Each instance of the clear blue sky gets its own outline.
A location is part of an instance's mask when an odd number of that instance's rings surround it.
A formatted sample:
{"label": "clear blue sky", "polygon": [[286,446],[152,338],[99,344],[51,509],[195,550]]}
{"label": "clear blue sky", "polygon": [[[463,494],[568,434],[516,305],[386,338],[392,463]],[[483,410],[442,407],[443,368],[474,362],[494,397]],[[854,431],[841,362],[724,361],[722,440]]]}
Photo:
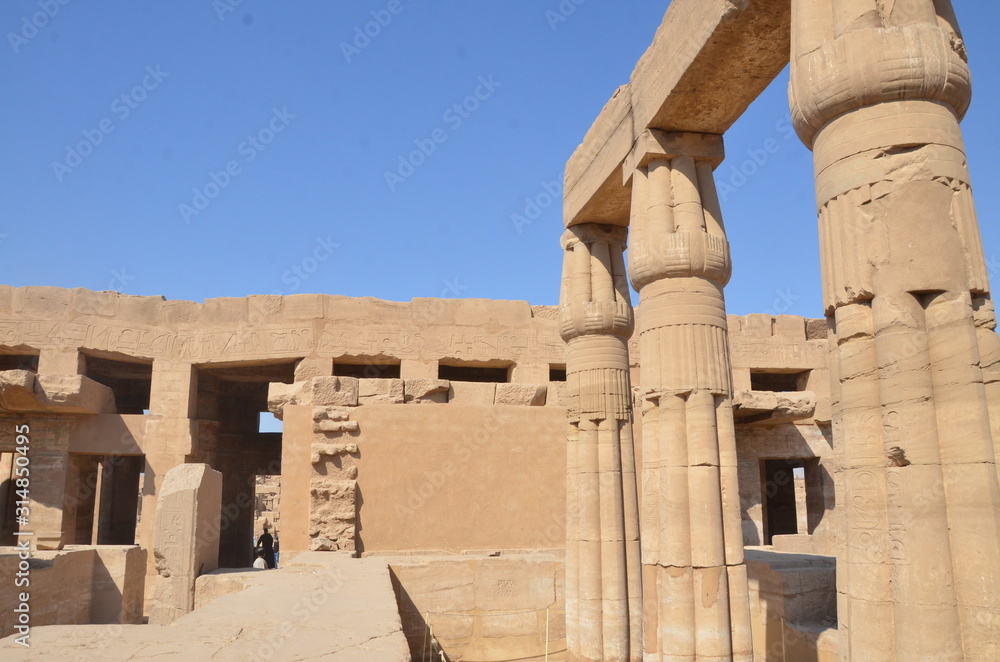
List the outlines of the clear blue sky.
{"label": "clear blue sky", "polygon": [[[519,233],[510,218],[561,178],[565,162],[615,88],[625,82],[663,17],[667,2],[587,0],[566,21],[553,25],[545,12],[558,9],[559,0],[509,0],[498,2],[387,0],[268,2],[261,0],[105,0],[5,0],[0,7],[0,77],[3,81],[0,243],[1,283],[77,287],[192,300],[253,294],[318,292],[399,300],[430,296],[524,299],[540,305],[558,302],[561,214],[556,202]],[[736,268],[727,293],[730,312],[821,313],[811,155],[779,125],[788,118],[784,73],[727,136],[728,161],[716,175],[722,180],[772,137],[781,147],[748,182],[723,202]],[[994,34],[1000,11],[993,0],[955,0],[971,55],[976,99],[964,126],[987,258],[1000,255],[997,112],[1000,107],[1000,45]],[[417,141],[433,152],[401,180],[385,181]],[[375,11],[387,24],[375,38],[344,51]],[[38,30],[24,25],[47,3],[53,16]],[[470,113],[449,110],[479,91]],[[80,154],[66,154],[84,140]]]}

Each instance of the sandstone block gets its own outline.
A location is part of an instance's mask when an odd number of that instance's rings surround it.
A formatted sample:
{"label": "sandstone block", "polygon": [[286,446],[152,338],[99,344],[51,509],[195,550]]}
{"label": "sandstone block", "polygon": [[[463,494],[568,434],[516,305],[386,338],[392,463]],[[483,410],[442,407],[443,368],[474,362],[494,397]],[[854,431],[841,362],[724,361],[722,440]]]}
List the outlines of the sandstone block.
{"label": "sandstone block", "polygon": [[242,592],[246,587],[249,571],[217,570],[197,578],[195,589],[195,609],[199,609],[225,595]]}
{"label": "sandstone block", "polygon": [[154,556],[157,573],[153,600],[150,606],[150,624],[168,624],[194,609],[195,581],[199,575],[217,568],[218,562],[222,491],[222,475],[205,464],[183,464],[170,469],[164,478],[157,501],[155,525]]}
{"label": "sandstone block", "polygon": [[490,320],[492,309],[492,301],[485,299],[461,299],[457,300],[457,309],[455,319],[456,324],[466,326],[482,326],[488,324]]}
{"label": "sandstone block", "polygon": [[147,551],[136,546],[102,546],[95,547],[97,557],[94,568],[93,589],[90,616],[90,622],[96,624],[142,624],[146,567],[147,561]]}
{"label": "sandstone block", "polygon": [[312,404],[321,405],[354,407],[358,405],[358,398],[359,386],[357,378],[347,377],[318,377],[313,380],[312,393],[313,397]]}
{"label": "sandstone block", "polygon": [[549,380],[549,375],[550,367],[548,363],[531,363],[519,362],[514,365],[511,370],[511,382],[516,383],[534,384],[547,383]]}
{"label": "sandstone block", "polygon": [[438,375],[439,365],[437,360],[401,359],[401,378],[407,381],[415,379],[422,379],[436,380]]}
{"label": "sandstone block", "polygon": [[320,538],[328,539],[333,544],[319,543],[335,550],[354,550],[354,536],[356,513],[356,481],[328,481],[315,481],[310,489],[310,534],[314,541]]}
{"label": "sandstone block", "polygon": [[25,411],[41,409],[43,405],[35,391],[36,385],[35,373],[25,370],[8,370],[0,372],[0,405],[5,409],[15,411]]}
{"label": "sandstone block", "polygon": [[506,383],[497,385],[495,403],[499,405],[544,406],[546,402],[547,386],[543,384],[519,384]]}
{"label": "sandstone block", "polygon": [[313,294],[297,294],[284,297],[283,306],[283,315],[286,320],[310,320],[319,319],[324,316],[324,299],[323,295]]}
{"label": "sandstone block", "polygon": [[320,432],[332,435],[355,434],[359,432],[359,424],[355,421],[337,421],[325,419],[314,422],[314,432]]}
{"label": "sandstone block", "polygon": [[295,369],[295,381],[298,382],[308,380],[317,377],[327,377],[333,375],[333,362],[332,358],[326,357],[313,357],[300,360]]}
{"label": "sandstone block", "polygon": [[277,419],[282,420],[285,406],[312,404],[311,381],[297,382],[290,384],[271,382],[268,386],[268,409]]}
{"label": "sandstone block", "polygon": [[783,339],[795,342],[802,342],[806,340],[805,331],[805,319],[799,316],[785,315],[779,315],[774,318],[774,335],[779,336]]}
{"label": "sandstone block", "polygon": [[113,391],[106,386],[81,375],[38,375],[35,382],[44,395],[45,408],[49,410],[71,413],[96,414],[112,414],[117,412]]}
{"label": "sandstone block", "polygon": [[430,626],[432,627],[435,637],[442,641],[450,642],[451,641],[464,639],[472,636],[474,631],[474,617],[470,615],[456,614],[434,614],[431,618]]}
{"label": "sandstone block", "polygon": [[350,411],[344,408],[333,406],[319,406],[313,408],[313,418],[314,422],[327,420],[332,421],[348,421],[350,417]]}
{"label": "sandstone block", "polygon": [[311,460],[313,465],[322,462],[324,457],[334,457],[342,455],[352,455],[358,453],[358,447],[356,443],[340,444],[334,444],[314,443],[312,449],[312,453]]}
{"label": "sandstone block", "polygon": [[740,416],[764,413],[770,413],[767,423],[783,422],[812,417],[816,410],[817,399],[815,394],[809,391],[782,393],[766,391],[740,391],[734,395],[733,403]]}
{"label": "sandstone block", "polygon": [[743,318],[743,335],[756,338],[767,338],[771,337],[772,333],[773,318],[769,315],[765,314],[750,314]]}
{"label": "sandstone block", "polygon": [[482,636],[490,638],[497,638],[526,636],[534,634],[538,631],[538,617],[536,612],[521,612],[523,613],[487,615],[482,616]]}
{"label": "sandstone block", "polygon": [[359,404],[404,404],[404,382],[400,379],[360,379],[359,384]]}
{"label": "sandstone block", "polygon": [[202,308],[201,319],[206,324],[235,326],[246,321],[248,305],[246,298],[216,298],[205,300]]}
{"label": "sandstone block", "polygon": [[475,608],[474,575],[472,564],[468,561],[436,560],[432,563],[402,563],[393,565],[393,571],[406,591],[406,597],[400,598],[400,610],[423,613],[430,612],[469,612]]}
{"label": "sandstone block", "polygon": [[497,385],[492,383],[465,382],[451,381],[451,387],[449,392],[448,401],[453,404],[491,406],[494,404],[495,394]]}
{"label": "sandstone block", "polygon": [[530,609],[541,610],[553,606],[555,599],[555,580],[556,568],[554,563],[527,562],[498,559],[480,561],[475,578],[475,596],[476,608],[486,611],[509,611]]}
{"label": "sandstone block", "polygon": [[531,307],[526,301],[518,301],[498,300],[492,302],[492,321],[504,327],[523,327],[529,325],[532,316]]}
{"label": "sandstone block", "polygon": [[404,385],[404,395],[406,403],[446,403],[451,386],[449,381],[445,380],[429,379],[406,379]]}

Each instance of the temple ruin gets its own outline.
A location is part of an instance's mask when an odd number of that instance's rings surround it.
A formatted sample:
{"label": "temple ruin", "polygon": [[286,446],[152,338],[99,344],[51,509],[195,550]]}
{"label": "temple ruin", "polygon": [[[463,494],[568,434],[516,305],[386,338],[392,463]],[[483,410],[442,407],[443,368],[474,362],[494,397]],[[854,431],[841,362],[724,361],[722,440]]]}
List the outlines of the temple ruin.
{"label": "temple ruin", "polygon": [[[995,454],[1000,440],[1000,346],[959,124],[971,100],[965,45],[949,0],[672,0],[651,46],[609,101],[566,166],[560,306],[468,299],[418,299],[405,303],[317,294],[177,301],[76,289],[0,286],[0,637],[3,660],[41,660],[90,651],[104,659],[288,659],[630,662],[988,662],[1000,659],[1000,496]],[[724,294],[733,263],[713,173],[725,159],[724,134],[789,61],[791,121],[814,157],[825,318],[727,314]],[[253,540],[265,520],[281,535],[281,570],[253,573]],[[31,648],[17,644],[26,611],[14,580],[30,570]],[[283,421],[280,433],[261,429],[265,412]],[[30,495],[18,480],[30,461]]]}

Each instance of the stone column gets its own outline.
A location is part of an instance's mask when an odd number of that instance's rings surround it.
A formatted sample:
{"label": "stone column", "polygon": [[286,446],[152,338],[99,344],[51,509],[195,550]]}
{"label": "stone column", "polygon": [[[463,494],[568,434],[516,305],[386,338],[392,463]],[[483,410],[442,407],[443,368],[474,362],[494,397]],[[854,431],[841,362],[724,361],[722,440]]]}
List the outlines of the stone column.
{"label": "stone column", "polygon": [[1000,494],[996,475],[998,339],[959,122],[970,101],[971,89],[964,45],[949,0],[832,0],[794,0],[790,103],[796,130],[814,154],[825,312],[829,322],[840,493],[846,520],[846,544],[838,553],[839,613],[843,660],[1000,660]]}
{"label": "stone column", "polygon": [[752,659],[747,572],[744,564],[726,315],[723,288],[730,278],[731,263],[712,171],[725,156],[721,136],[649,131],[642,136],[625,166],[633,190],[630,256],[631,281],[639,293],[640,391],[643,399],[642,438],[642,549],[646,662],[748,661]]}
{"label": "stone column", "polygon": [[633,330],[634,320],[623,256],[626,228],[587,224],[568,229],[562,239],[564,258],[560,314],[561,335],[567,343],[567,393],[569,397],[567,464],[567,532],[566,597],[567,642],[571,659],[582,662],[637,662],[642,659],[641,638],[641,584],[637,497],[631,417],[631,393],[627,342]]}

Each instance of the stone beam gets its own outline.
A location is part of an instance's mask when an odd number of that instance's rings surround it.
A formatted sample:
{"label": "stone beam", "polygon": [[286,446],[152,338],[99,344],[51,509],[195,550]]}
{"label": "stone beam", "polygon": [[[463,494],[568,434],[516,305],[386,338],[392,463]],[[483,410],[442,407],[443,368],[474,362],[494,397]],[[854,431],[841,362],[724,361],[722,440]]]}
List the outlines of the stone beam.
{"label": "stone beam", "polygon": [[621,167],[647,129],[722,135],[789,62],[790,45],[790,0],[672,0],[650,48],[640,59],[628,83],[616,91],[566,165],[565,180],[564,220],[567,227],[590,222],[628,226],[632,180],[623,181]]}

